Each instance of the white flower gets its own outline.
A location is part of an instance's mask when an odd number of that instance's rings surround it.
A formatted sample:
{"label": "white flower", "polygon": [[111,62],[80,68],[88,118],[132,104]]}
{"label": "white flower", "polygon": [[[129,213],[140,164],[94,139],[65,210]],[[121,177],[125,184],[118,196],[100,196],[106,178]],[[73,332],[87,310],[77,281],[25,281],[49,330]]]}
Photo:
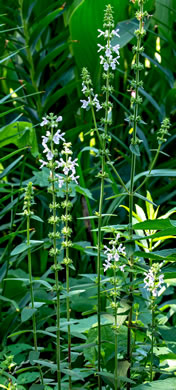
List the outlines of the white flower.
{"label": "white flower", "polygon": [[97,97],[98,96],[97,93],[94,97],[93,101],[92,102],[94,106],[95,104],[96,110],[96,111],[100,111],[98,110],[102,109],[102,106],[101,106]]}
{"label": "white flower", "polygon": [[42,117],[42,121],[43,120],[40,124],[41,128],[42,127],[48,124],[50,122],[44,117]]}
{"label": "white flower", "polygon": [[105,60],[103,56],[101,54],[100,59],[100,64],[103,64]]}
{"label": "white flower", "polygon": [[98,52],[99,52],[104,49],[104,46],[100,45],[102,44],[97,44],[98,48],[99,46]]}
{"label": "white flower", "polygon": [[78,180],[79,178],[79,176],[74,176],[73,172],[70,177],[72,180],[73,181],[77,184],[78,184],[77,178]]}
{"label": "white flower", "polygon": [[64,183],[64,178],[60,176],[57,174],[56,173],[56,177],[58,177],[58,182],[59,188],[63,188],[62,187]]}
{"label": "white flower", "polygon": [[156,297],[158,296],[158,292],[156,287],[152,292],[153,296]]}
{"label": "white flower", "polygon": [[64,175],[68,176],[69,175],[69,171],[71,171],[71,174],[74,175],[75,175],[76,171],[75,166],[78,166],[77,161],[78,160],[76,157],[76,159],[72,161],[71,157],[69,157],[67,162],[63,160],[63,158],[60,159],[60,161],[56,161],[56,162],[58,166],[58,168],[62,167],[63,169],[63,171]]}
{"label": "white flower", "polygon": [[109,65],[106,61],[103,66],[105,71],[108,71],[109,67]]}
{"label": "white flower", "polygon": [[119,33],[118,35],[119,29],[115,30],[112,30],[112,35],[117,37],[120,38],[120,37]]}
{"label": "white flower", "polygon": [[48,137],[44,136],[42,136],[42,140],[43,138],[42,143],[43,147],[46,148],[46,145],[48,141]]}
{"label": "white flower", "polygon": [[76,173],[75,166],[78,166],[78,162],[77,164],[78,159],[79,158],[77,158],[72,161],[70,156],[68,162],[70,165],[70,171],[71,169],[72,173]]}
{"label": "white flower", "polygon": [[124,272],[124,269],[126,265],[125,264],[121,266],[119,266],[119,269],[122,271],[120,272]]}
{"label": "white flower", "polygon": [[125,248],[121,243],[118,248],[118,252],[124,256],[126,256]]}
{"label": "white flower", "polygon": [[64,143],[65,141],[66,140],[62,137],[66,134],[65,133],[61,133],[61,132],[60,128],[55,134],[53,138],[53,142],[56,144],[60,144],[59,143],[61,139]]}
{"label": "white flower", "polygon": [[43,152],[44,153],[46,153],[50,151],[50,150],[47,145],[48,144],[43,144],[44,149]]}
{"label": "white flower", "polygon": [[144,276],[145,274],[144,283],[144,287],[151,293],[153,297],[157,297],[159,295],[161,286],[164,284],[164,275],[162,274],[159,275],[160,270],[161,268],[161,264],[153,264],[151,268],[149,270],[147,274],[145,271]]}
{"label": "white flower", "polygon": [[109,47],[107,47],[105,53],[106,57],[110,57],[111,55],[111,48]]}
{"label": "white flower", "polygon": [[112,260],[117,263],[118,262],[119,269],[123,271],[121,272],[124,272],[124,267],[127,265],[121,263],[122,259],[121,256],[126,256],[125,247],[121,244],[120,243],[117,249],[117,244],[119,237],[120,239],[120,234],[117,234],[116,238],[115,240],[111,240],[109,243],[111,246],[111,248],[110,248],[105,245],[104,246],[104,253],[106,256],[107,257],[104,264],[102,265],[105,267],[104,270],[105,271],[109,268],[110,268],[112,264]]}
{"label": "white flower", "polygon": [[69,172],[69,169],[66,165],[63,170],[63,173],[67,176]]}
{"label": "white flower", "polygon": [[48,151],[46,157],[48,161],[51,161],[52,160],[54,156],[52,152],[49,150]]}
{"label": "white flower", "polygon": [[84,100],[80,100],[80,101],[82,104],[81,108],[82,108],[86,109],[88,106],[90,102],[90,97],[88,97],[88,101]]}
{"label": "white flower", "polygon": [[112,47],[112,48],[115,53],[119,56],[119,53],[120,45],[118,44]]}
{"label": "white flower", "polygon": [[109,260],[107,259],[106,258],[104,265],[103,263],[104,271],[105,273],[111,266],[111,264]]}
{"label": "white flower", "polygon": [[104,37],[105,34],[106,33],[101,30],[99,28],[98,31],[99,33],[98,38],[102,36],[103,35]]}
{"label": "white flower", "polygon": [[62,116],[58,116],[56,120],[56,122],[61,122],[63,120]]}
{"label": "white flower", "polygon": [[133,91],[132,89],[131,93],[131,97],[136,98],[136,91]]}
{"label": "white flower", "polygon": [[44,161],[45,160],[40,159],[39,161],[41,164],[40,169],[41,169],[49,163]]}
{"label": "white flower", "polygon": [[116,252],[114,256],[114,260],[117,261],[119,260],[119,254]]}
{"label": "white flower", "polygon": [[83,86],[82,91],[84,94],[85,92],[87,89],[87,88],[84,82],[82,82],[82,88]]}
{"label": "white flower", "polygon": [[116,64],[113,60],[111,63],[111,67],[113,71],[114,70],[116,69]]}

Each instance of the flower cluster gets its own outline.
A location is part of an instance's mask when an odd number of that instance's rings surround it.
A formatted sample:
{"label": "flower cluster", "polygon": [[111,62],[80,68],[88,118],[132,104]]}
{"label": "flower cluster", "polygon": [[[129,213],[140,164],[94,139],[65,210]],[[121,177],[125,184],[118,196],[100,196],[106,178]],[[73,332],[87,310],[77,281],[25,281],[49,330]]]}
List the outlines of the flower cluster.
{"label": "flower cluster", "polygon": [[118,233],[115,239],[116,240],[112,240],[108,243],[111,245],[111,248],[110,248],[105,245],[104,246],[104,250],[105,248],[104,254],[108,257],[105,259],[105,263],[103,264],[104,270],[105,273],[109,268],[113,268],[114,266],[114,264],[116,264],[116,268],[119,268],[123,273],[126,265],[126,263],[122,262],[123,257],[126,257],[126,253],[125,248],[122,244],[122,243],[119,244],[120,233],[119,235]]}
{"label": "flower cluster", "polygon": [[[99,34],[98,37],[103,37],[106,41],[105,45],[98,44],[98,53],[100,53],[100,62],[103,66],[104,71],[103,76],[104,79],[108,79],[108,85],[104,85],[102,88],[103,92],[112,93],[113,89],[109,84],[109,80],[113,78],[113,73],[110,72],[110,70],[115,70],[118,63],[119,65],[118,59],[120,58],[119,51],[121,45],[117,44],[113,46],[111,42],[114,37],[119,37],[118,30],[114,30],[114,22],[113,17],[112,8],[109,4],[105,9],[104,23],[103,28],[104,26],[105,31],[98,29]],[[83,94],[87,97],[87,101],[86,99],[81,100],[82,105],[81,108],[87,109],[93,106],[95,107],[97,112],[103,108],[108,109],[113,105],[108,102],[101,104],[98,99],[98,95],[93,93],[92,82],[88,70],[85,68],[83,68],[82,73],[82,77],[83,81],[82,84],[82,90]]]}
{"label": "flower cluster", "polygon": [[140,94],[140,89],[143,89],[143,82],[140,78],[140,72],[144,69],[144,65],[140,61],[141,55],[145,49],[142,45],[142,38],[146,35],[144,20],[148,15],[147,11],[143,11],[143,6],[144,0],[136,0],[131,2],[138,1],[140,8],[135,14],[136,18],[139,22],[139,28],[135,30],[134,34],[136,35],[137,40],[137,44],[132,47],[133,55],[134,53],[134,58],[132,64],[132,69],[134,70],[135,76],[130,82],[130,87],[129,91],[131,92],[131,108],[133,108],[133,112],[127,120],[128,121],[133,123],[132,143],[133,145],[138,144],[141,142],[136,135],[137,131],[137,124],[141,122],[142,120],[141,116],[137,114],[139,110],[138,108],[142,103],[143,100]]}
{"label": "flower cluster", "polygon": [[146,275],[144,279],[145,288],[149,291],[153,297],[156,297],[160,295],[161,288],[164,283],[164,274],[162,274],[161,275],[160,270],[163,264],[159,264],[155,263],[157,264],[153,264],[148,273],[143,273]]}
{"label": "flower cluster", "polygon": [[87,109],[92,106],[93,106],[97,109],[95,110],[98,111],[103,108],[102,107],[98,99],[98,95],[96,94],[95,96],[94,94],[92,86],[92,82],[88,71],[86,68],[83,68],[82,73],[82,80],[83,78],[82,87],[82,91],[84,95],[88,98],[87,100],[83,99],[84,100],[80,100],[82,104],[81,108]]}
{"label": "flower cluster", "polygon": [[[57,130],[55,134],[53,134],[53,130],[58,127],[58,123],[62,121],[62,116],[56,116],[52,113],[51,113],[45,117],[42,118],[43,120],[40,125],[41,126],[47,126],[47,128],[51,130],[49,131],[50,130],[47,131],[45,136],[42,136],[42,145],[44,149],[43,153],[46,153],[46,157],[47,161],[42,160],[38,160],[42,163],[41,164],[40,168],[43,168],[43,166],[47,166],[49,162],[53,159],[54,155],[53,150],[51,150],[51,142],[52,142],[57,145],[62,141],[64,142],[65,141],[64,137],[65,133],[62,133],[60,129]],[[48,144],[49,142],[50,146],[49,148]]]}
{"label": "flower cluster", "polygon": [[62,172],[65,176],[65,178],[59,175],[55,175],[58,177],[59,181],[59,188],[62,188],[64,182],[70,182],[72,181],[78,184],[77,178],[78,180],[79,176],[76,176],[76,166],[78,166],[78,162],[77,164],[78,159],[77,158],[73,160],[72,160],[71,156],[73,152],[72,153],[71,147],[71,143],[68,143],[64,142],[63,147],[61,154],[65,156],[65,160],[61,157],[59,161],[56,161],[57,165],[58,168],[62,168]]}
{"label": "flower cluster", "polygon": [[27,185],[26,190],[25,188],[24,202],[23,211],[23,215],[28,216],[34,215],[33,214],[33,212],[31,210],[31,205],[34,204],[34,200],[33,191],[32,182],[29,182]]}
{"label": "flower cluster", "polygon": [[[80,176],[76,176],[76,165],[78,167],[77,158],[73,160],[71,156],[72,156],[71,143],[66,143],[64,137],[65,133],[62,133],[60,129],[58,129],[58,123],[62,121],[62,116],[56,116],[51,113],[45,117],[41,118],[43,119],[41,126],[47,126],[48,129],[45,136],[42,136],[42,145],[44,149],[43,153],[46,153],[46,157],[47,161],[40,159],[41,164],[40,168],[46,166],[50,168],[50,171],[53,167],[55,171],[56,170],[61,168],[62,169],[60,174],[55,174],[58,181],[59,188],[62,188],[65,182],[73,182],[79,184],[77,180]],[[58,162],[55,157],[58,155],[58,151],[54,149],[54,146],[60,144],[62,141],[62,148],[61,155],[65,156],[65,158],[60,158]],[[54,133],[54,129],[57,131]]]}
{"label": "flower cluster", "polygon": [[171,125],[170,126],[170,122],[168,118],[165,118],[161,124],[161,127],[157,134],[158,134],[157,138],[159,145],[160,145],[168,140],[167,139],[166,137],[170,135],[170,133],[168,131]]}
{"label": "flower cluster", "polygon": [[115,70],[116,69],[116,65],[119,64],[118,60],[120,57],[119,53],[120,45],[118,44],[112,46],[111,41],[113,37],[117,37],[120,38],[119,33],[118,35],[119,29],[115,30],[114,29],[114,23],[111,4],[106,6],[104,18],[104,23],[103,28],[104,26],[105,31],[98,29],[99,34],[97,38],[102,37],[106,40],[106,42],[105,46],[98,44],[98,52],[103,52],[104,54],[100,56],[100,64],[102,64],[105,72],[106,72],[110,69]]}

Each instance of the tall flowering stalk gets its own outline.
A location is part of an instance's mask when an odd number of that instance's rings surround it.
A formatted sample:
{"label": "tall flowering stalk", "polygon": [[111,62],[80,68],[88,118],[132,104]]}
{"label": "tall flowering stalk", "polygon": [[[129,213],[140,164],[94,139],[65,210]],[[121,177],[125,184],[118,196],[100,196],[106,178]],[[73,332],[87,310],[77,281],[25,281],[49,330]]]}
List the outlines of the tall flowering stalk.
{"label": "tall flowering stalk", "polygon": [[152,383],[153,379],[153,356],[154,342],[155,322],[155,314],[157,307],[156,302],[155,302],[157,297],[161,294],[162,288],[163,283],[164,285],[164,276],[165,275],[160,272],[163,265],[163,263],[160,264],[156,263],[151,266],[148,273],[145,273],[144,284],[145,288],[150,292],[150,306],[152,314],[151,338],[151,343],[150,364],[150,380]]}
{"label": "tall flowering stalk", "polygon": [[[124,183],[112,163],[107,147],[110,140],[108,133],[108,126],[110,126],[112,122],[111,118],[112,104],[110,101],[110,95],[113,91],[113,87],[110,83],[114,76],[112,71],[114,71],[119,63],[118,60],[120,56],[119,53],[120,45],[112,46],[111,41],[114,36],[119,37],[118,30],[114,30],[114,24],[113,13],[111,5],[107,5],[105,10],[103,27],[104,31],[98,29],[99,34],[98,37],[102,37],[105,41],[105,45],[98,44],[98,52],[100,52],[100,63],[103,67],[103,74],[102,76],[106,83],[102,87],[102,91],[105,96],[105,100],[101,105],[98,99],[98,95],[95,95],[93,91],[91,78],[88,71],[85,67],[82,72],[82,91],[87,99],[81,100],[82,108],[91,110],[94,126],[94,130],[96,131],[100,145],[101,170],[97,176],[101,179],[99,203],[99,208],[96,214],[98,221],[98,233],[97,256],[97,285],[98,305],[97,309],[98,325],[98,373],[101,369],[101,303],[100,294],[101,290],[100,286],[101,280],[101,260],[102,238],[102,213],[104,197],[104,183],[107,176],[105,169],[106,158],[107,159],[118,179],[127,192],[128,191]],[[95,109],[97,111],[104,109],[105,113],[104,117],[100,120],[101,129],[99,129],[96,118]],[[98,380],[98,388],[101,389],[101,379],[99,375]]]}
{"label": "tall flowering stalk", "polygon": [[[141,46],[142,38],[145,36],[146,32],[144,29],[144,18],[148,14],[143,10],[145,0],[137,0],[139,5],[139,9],[136,13],[136,17],[139,22],[139,28],[135,32],[137,39],[137,45],[133,47],[133,52],[135,55],[135,63],[131,66],[135,74],[135,78],[131,82],[131,104],[133,108],[133,113],[130,117],[130,120],[133,124],[133,133],[131,142],[130,149],[132,153],[131,158],[131,173],[130,180],[129,203],[129,236],[132,240],[133,230],[133,222],[132,220],[134,192],[134,180],[136,168],[136,156],[140,154],[139,151],[139,140],[137,136],[137,124],[141,121],[141,117],[139,114],[139,107],[142,102],[142,99],[138,90],[143,87],[143,82],[140,78],[140,73],[144,67],[140,60],[140,56],[144,49],[142,45]],[[131,337],[132,315],[133,311],[132,306],[133,295],[132,288],[133,276],[133,272],[130,272],[130,294],[129,299],[131,307],[130,310],[128,322],[128,327],[127,350],[127,359],[131,365]],[[131,270],[134,264],[133,254],[130,259]],[[127,374],[130,379],[130,367]],[[127,384],[127,389],[130,389],[130,383]]]}
{"label": "tall flowering stalk", "polygon": [[[32,182],[29,182],[25,191],[24,199],[23,214],[26,218],[27,224],[27,236],[28,256],[28,264],[29,280],[30,288],[31,306],[33,311],[32,320],[33,328],[33,332],[34,348],[36,352],[38,352],[37,337],[36,319],[35,312],[35,304],[33,287],[32,272],[32,258],[31,254],[30,237],[30,221],[32,214],[33,216],[33,211],[31,211],[31,207],[34,203],[34,199],[33,192]],[[42,371],[40,366],[38,366],[38,367],[40,374],[41,383],[43,384],[43,376]]]}
{"label": "tall flowering stalk", "polygon": [[[49,237],[52,242],[52,247],[49,253],[52,258],[53,256],[53,264],[52,268],[55,274],[55,284],[54,289],[56,293],[56,349],[57,371],[57,376],[58,390],[61,390],[61,382],[60,359],[60,296],[61,286],[59,282],[59,273],[61,266],[58,261],[59,250],[57,247],[57,241],[60,237],[60,233],[57,229],[57,225],[59,224],[60,220],[59,216],[57,215],[57,211],[60,206],[56,199],[56,192],[57,192],[55,183],[59,181],[56,175],[56,170],[58,166],[56,159],[58,152],[56,148],[55,150],[55,145],[59,145],[60,141],[65,141],[64,136],[65,133],[61,133],[61,129],[58,129],[58,124],[62,121],[62,117],[58,115],[58,117],[51,113],[42,119],[41,127],[46,126],[48,130],[46,132],[46,136],[42,136],[42,144],[44,148],[44,152],[46,155],[46,160],[40,160],[41,164],[41,169],[44,165],[50,169],[50,175],[48,179],[50,183],[48,190],[52,197],[52,201],[49,206],[50,210],[52,214],[48,221],[52,226],[52,232],[49,233]],[[53,131],[57,128],[56,132]]]}
{"label": "tall flowering stalk", "polygon": [[114,317],[115,319],[113,329],[114,327],[115,337],[115,372],[114,370],[115,387],[114,385],[115,390],[118,390],[118,332],[117,334],[118,326],[117,317],[118,307],[118,303],[117,299],[119,294],[118,288],[117,271],[121,271],[124,272],[126,265],[126,254],[125,247],[121,244],[123,243],[119,243],[120,234],[117,234],[114,240],[109,241],[109,246],[108,248],[105,244],[104,249],[104,253],[106,257],[105,262],[103,265],[105,273],[108,269],[112,269],[113,273],[112,281],[113,287],[113,291],[112,289],[110,294],[111,302],[111,306],[114,312]]}
{"label": "tall flowering stalk", "polygon": [[149,171],[149,173],[135,191],[136,192],[145,184],[148,179],[149,176],[156,163],[160,152],[161,152],[161,148],[164,142],[165,143],[167,141],[167,137],[170,135],[169,130],[171,125],[170,122],[169,118],[165,117],[163,121],[162,120],[161,126],[157,133],[158,149],[157,147],[156,153],[151,164]]}
{"label": "tall flowering stalk", "polygon": [[[72,231],[68,224],[72,221],[72,217],[70,211],[72,204],[69,199],[70,194],[72,193],[72,189],[70,184],[74,183],[78,184],[77,180],[80,176],[76,176],[76,166],[78,166],[77,159],[72,160],[72,156],[71,143],[63,143],[63,149],[61,153],[63,155],[57,163],[58,168],[61,169],[61,174],[57,175],[59,180],[59,187],[64,189],[62,190],[65,194],[65,200],[61,203],[61,207],[66,211],[62,214],[61,219],[64,225],[62,232],[64,239],[62,242],[62,246],[65,252],[64,260],[63,260],[62,264],[64,264],[66,268],[66,289],[67,295],[66,300],[68,335],[68,366],[70,371],[72,367],[71,360],[71,341],[70,318],[70,301],[69,294],[70,290],[69,283],[69,266],[73,263],[69,256],[69,249],[72,245],[72,240],[71,242],[70,238]],[[69,376],[69,390],[71,390],[72,386],[71,376]]]}

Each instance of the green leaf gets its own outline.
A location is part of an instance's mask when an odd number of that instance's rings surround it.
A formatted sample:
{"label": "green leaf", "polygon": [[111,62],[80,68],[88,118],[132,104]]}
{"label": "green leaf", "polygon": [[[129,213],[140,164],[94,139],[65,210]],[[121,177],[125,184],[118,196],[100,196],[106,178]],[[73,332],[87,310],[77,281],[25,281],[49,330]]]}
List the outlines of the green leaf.
{"label": "green leaf", "polygon": [[106,198],[106,200],[108,200],[116,198],[123,196],[127,196],[128,195],[127,191],[126,193],[120,193],[110,197]]}
{"label": "green leaf", "polygon": [[141,156],[140,155],[139,145],[137,144],[130,144],[130,148],[131,152],[137,156]]}
{"label": "green leaf", "polygon": [[137,256],[145,258],[150,258],[154,260],[158,260],[162,261],[163,259],[163,258],[171,261],[175,260],[176,253],[176,249],[166,249],[164,250],[152,252],[146,252],[148,253],[141,251],[136,251],[134,254],[134,256]]}
{"label": "green leaf", "polygon": [[11,253],[11,256],[13,256],[21,253],[29,249],[30,248],[34,247],[38,245],[40,245],[44,243],[44,241],[36,240],[30,240],[30,245],[27,245],[27,243],[23,243],[19,244],[16,248],[15,247]]}
{"label": "green leaf", "polygon": [[74,371],[74,369],[71,370],[67,369],[62,369],[61,367],[61,372],[69,376],[71,376],[75,377],[80,380],[84,381],[84,380],[78,373]]}
{"label": "green leaf", "polygon": [[36,311],[36,309],[28,308],[24,308],[21,313],[21,321],[24,322],[31,318]]}
{"label": "green leaf", "polygon": [[[20,51],[24,49],[24,47],[14,52],[8,56],[0,60],[0,64],[1,64],[6,61],[8,60],[19,53]],[[5,100],[1,99],[0,102],[0,104]],[[23,86],[21,86],[17,89],[23,88]],[[13,90],[12,94],[14,92]]]}
{"label": "green leaf", "polygon": [[69,293],[65,292],[60,296],[60,299],[66,299],[64,298],[69,297],[80,294],[81,293],[85,292],[85,290],[76,290],[74,291],[70,291]]}
{"label": "green leaf", "polygon": [[32,180],[33,184],[35,184],[41,187],[48,187],[49,185],[49,180],[48,182],[49,174],[49,170],[48,168],[44,168],[40,171],[34,171],[32,172],[34,176],[33,176]]}
{"label": "green leaf", "polygon": [[29,360],[31,365],[35,365],[35,364],[34,360],[38,360],[40,355],[40,352],[36,351],[30,351],[29,356]]}
{"label": "green leaf", "polygon": [[171,88],[173,89],[170,89],[167,95],[166,100],[166,112],[169,117],[170,113],[174,113],[176,109],[176,88]]}
{"label": "green leaf", "polygon": [[24,343],[15,343],[17,344],[10,345],[8,346],[8,350],[11,354],[15,355],[19,355],[18,354],[28,350],[31,350],[31,345]]}
{"label": "green leaf", "polygon": [[148,383],[142,384],[138,386],[133,388],[133,390],[161,390],[162,388],[166,388],[168,390],[175,390],[176,388],[176,378],[167,378],[169,379],[159,380],[155,381],[151,383]]}
{"label": "green leaf", "polygon": [[147,197],[146,206],[148,219],[153,220],[151,219],[155,219],[156,215],[155,217],[155,212],[153,206],[153,200],[149,191],[147,191]]}
{"label": "green leaf", "polygon": [[75,188],[76,192],[77,192],[85,196],[86,197],[88,197],[90,199],[94,200],[94,199],[89,189],[80,187],[81,186],[76,185]]}
{"label": "green leaf", "polygon": [[138,28],[138,24],[139,24],[136,18],[131,19],[127,20],[118,23],[117,26],[117,27],[120,31],[120,38],[114,37],[113,38],[111,42],[112,46],[114,46],[117,44],[121,45],[120,46],[120,48],[122,48],[134,38],[134,33],[137,28]]}
{"label": "green leaf", "polygon": [[[172,228],[172,225],[169,219],[168,218],[166,219],[160,219],[152,220],[148,220],[134,224],[133,226],[134,230],[162,230],[170,228]],[[176,233],[176,230],[175,231]]]}
{"label": "green leaf", "polygon": [[[176,169],[155,169],[150,172],[148,169],[148,171],[144,171],[136,175],[134,179],[134,182],[138,181],[141,177],[145,176],[152,177],[176,177]],[[130,182],[127,183],[127,188],[129,188],[130,184]]]}
{"label": "green leaf", "polygon": [[14,156],[15,155],[22,152],[22,151],[27,149],[29,147],[25,147],[20,149],[13,151],[15,152],[9,153],[9,154],[5,156],[0,159],[0,163],[2,163],[2,162],[7,160]]}
{"label": "green leaf", "polygon": [[36,215],[32,215],[31,218],[32,219],[42,223],[44,222],[40,217]]}
{"label": "green leaf", "polygon": [[26,243],[22,243],[20,244],[13,249],[11,253],[11,256],[14,256],[23,252],[29,249],[29,245],[26,244]]}
{"label": "green leaf", "polygon": [[18,304],[13,300],[12,300],[1,295],[0,296],[0,301],[8,302],[9,303],[14,306],[15,309],[18,313],[20,310]]}
{"label": "green leaf", "polygon": [[135,192],[134,195],[134,196],[139,198],[140,199],[144,200],[146,203],[146,204],[151,203],[149,204],[157,206],[152,200],[146,197],[142,196],[142,195]]}
{"label": "green leaf", "polygon": [[33,246],[40,245],[44,243],[44,241],[38,240],[30,240],[30,247]]}
{"label": "green leaf", "polygon": [[38,156],[38,147],[36,135],[34,127],[33,128],[32,123],[28,122],[24,122],[20,121],[21,122],[16,122],[8,125],[4,127],[0,130],[0,147],[2,147],[11,143],[16,145],[17,147],[22,148],[27,147],[25,146],[31,147],[31,151],[34,156]]}
{"label": "green leaf", "polygon": [[44,390],[44,386],[42,385],[37,384],[33,384],[29,389],[30,390]]}
{"label": "green leaf", "polygon": [[18,376],[17,379],[17,383],[20,384],[24,384],[31,383],[36,380],[39,376],[40,375],[39,372],[26,372],[28,373],[23,373]]}
{"label": "green leaf", "polygon": [[44,367],[46,367],[50,368],[53,372],[57,371],[57,365],[46,360],[40,360],[37,359],[33,362],[36,363]]}
{"label": "green leaf", "polygon": [[97,372],[97,374],[101,376],[103,378],[104,382],[110,386],[110,388],[113,388],[113,390],[115,386],[115,382],[114,375],[110,373],[106,372]]}
{"label": "green leaf", "polygon": [[59,8],[54,11],[49,13],[44,17],[40,18],[42,19],[37,22],[39,23],[35,23],[33,29],[32,33],[30,36],[30,45],[32,44],[33,48],[35,46],[37,42],[40,38],[42,34],[50,23],[54,20],[56,21],[58,16],[62,15],[63,12],[64,11]]}
{"label": "green leaf", "polygon": [[22,331],[18,331],[13,333],[8,336],[8,338],[17,336],[22,334],[29,333],[33,333],[33,330],[20,330]]}
{"label": "green leaf", "polygon": [[0,175],[0,179],[1,179],[7,175],[7,174],[11,172],[14,167],[20,162],[23,157],[24,156],[21,156],[19,157],[8,166],[6,167]]}

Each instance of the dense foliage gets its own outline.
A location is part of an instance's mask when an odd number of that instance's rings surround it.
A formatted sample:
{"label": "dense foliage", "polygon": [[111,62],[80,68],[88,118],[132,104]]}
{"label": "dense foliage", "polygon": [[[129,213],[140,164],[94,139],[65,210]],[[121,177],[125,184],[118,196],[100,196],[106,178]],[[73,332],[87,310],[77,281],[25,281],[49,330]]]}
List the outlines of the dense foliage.
{"label": "dense foliage", "polygon": [[60,0],[9,0],[0,3],[0,189],[1,246],[0,251],[0,388],[11,390],[110,389],[160,390],[163,385],[172,390],[176,388],[175,368],[176,364],[176,270],[175,266],[176,208],[175,132],[176,112],[176,41],[175,31],[176,19],[175,0],[77,0],[64,2]]}

